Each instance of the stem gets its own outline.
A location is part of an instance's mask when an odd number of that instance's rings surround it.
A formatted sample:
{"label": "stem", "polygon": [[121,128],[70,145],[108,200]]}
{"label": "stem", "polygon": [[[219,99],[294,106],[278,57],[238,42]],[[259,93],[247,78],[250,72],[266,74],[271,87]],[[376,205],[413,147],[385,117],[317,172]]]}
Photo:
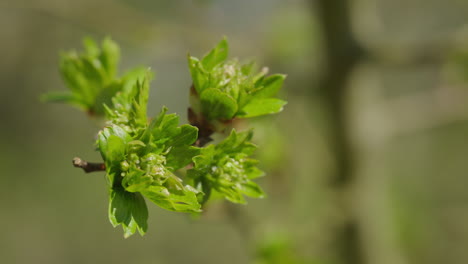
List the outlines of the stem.
{"label": "stem", "polygon": [[105,164],[103,163],[94,163],[85,161],[78,157],[74,157],[72,162],[74,167],[81,168],[87,173],[99,171],[105,171],[106,169]]}
{"label": "stem", "polygon": [[[194,110],[190,107],[188,109],[188,117],[189,123],[193,126],[197,127],[199,131],[198,134],[198,138],[194,145],[194,146],[201,147],[212,141],[211,135],[215,132],[211,126],[210,122],[207,121],[204,116],[200,115],[197,115]],[[190,88],[190,97],[196,98],[200,97],[199,96],[196,91],[193,84],[192,84]]]}
{"label": "stem", "polygon": [[206,137],[200,136],[199,137],[194,144],[194,146],[198,147],[202,147],[213,140],[210,136]]}

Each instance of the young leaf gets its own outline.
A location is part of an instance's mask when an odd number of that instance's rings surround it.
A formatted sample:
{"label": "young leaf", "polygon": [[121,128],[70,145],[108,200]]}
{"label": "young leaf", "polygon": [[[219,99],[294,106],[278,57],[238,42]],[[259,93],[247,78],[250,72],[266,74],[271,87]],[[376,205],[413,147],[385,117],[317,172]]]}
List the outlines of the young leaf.
{"label": "young leaf", "polygon": [[115,78],[117,72],[117,68],[120,58],[120,50],[118,45],[109,38],[105,38],[102,43],[102,51],[99,55],[99,59],[102,63],[108,75],[111,79]]}
{"label": "young leaf", "polygon": [[176,146],[191,145],[197,140],[198,136],[198,128],[190,125],[182,125],[179,132],[177,136],[172,137],[170,141],[169,142],[170,145]]}
{"label": "young leaf", "polygon": [[85,37],[82,42],[83,45],[85,49],[85,53],[89,55],[90,56],[95,57],[99,55],[100,51],[100,50],[97,44],[93,39],[89,37]]}
{"label": "young leaf", "polygon": [[255,99],[251,101],[245,106],[242,109],[237,115],[237,117],[242,118],[249,118],[264,115],[277,113],[282,111],[284,106],[288,102],[275,98],[262,98],[260,99]]}
{"label": "young leaf", "polygon": [[115,182],[116,176],[120,176],[121,172],[120,166],[120,162],[125,158],[127,147],[127,143],[131,141],[132,139],[128,133],[125,130],[118,126],[111,126],[113,127],[108,127],[99,132],[97,145],[98,143],[99,150],[106,166],[106,175],[108,182],[111,187],[115,185],[119,185],[119,181]]}
{"label": "young leaf", "polygon": [[[147,105],[149,94],[149,85],[150,75],[148,72],[142,79],[138,79],[127,76],[127,78],[122,86],[126,87],[130,82],[131,84],[130,88],[116,94],[112,99],[112,104],[105,104],[106,108],[106,116],[110,119],[110,123],[124,127],[131,134],[138,134],[147,127]],[[135,73],[141,75],[140,71]]]}
{"label": "young leaf", "polygon": [[226,38],[223,38],[214,49],[213,49],[206,55],[204,57],[201,61],[204,67],[207,71],[211,71],[214,67],[221,63],[225,61],[228,55],[229,48],[228,45]]}
{"label": "young leaf", "polygon": [[189,212],[187,213],[196,212],[201,212],[201,206],[198,202],[197,195],[196,197],[197,191],[187,186],[180,191],[174,192],[169,192],[167,188],[159,186],[152,186],[142,193],[146,197],[154,203],[167,210],[181,212]]}
{"label": "young leaf", "polygon": [[[200,150],[200,155],[193,158],[194,164],[194,168],[187,171],[187,176],[194,181],[194,186],[199,186],[199,190],[202,190],[206,194],[212,192],[211,188],[228,200],[235,203],[246,203],[243,194],[260,199],[264,196],[263,192],[251,179],[259,176],[259,170],[255,166],[256,162],[247,157],[253,153],[256,146],[249,142],[252,136],[252,132],[244,132],[238,133],[233,129],[231,133],[225,140],[216,145],[211,145]],[[204,197],[203,201],[207,201]]]}
{"label": "young leaf", "polygon": [[236,101],[232,97],[227,94],[216,89],[211,88],[205,90],[200,96],[202,107],[202,111],[204,115],[208,120],[221,119],[227,120],[232,118],[237,111],[238,107]]}
{"label": "young leaf", "polygon": [[267,98],[275,96],[278,92],[282,86],[286,77],[286,75],[282,74],[274,74],[262,79],[261,83],[257,84],[257,85],[261,86],[261,88],[253,93],[252,95],[256,98]]}
{"label": "young leaf", "polygon": [[124,231],[124,237],[126,238],[134,234],[138,230],[141,235],[145,234],[147,230],[147,226],[148,212],[145,200],[139,193],[133,193],[127,192],[121,188],[110,188],[109,211],[109,220],[114,227],[121,225]]}
{"label": "young leaf", "polygon": [[195,147],[180,146],[178,147],[172,147],[167,156],[166,166],[175,169],[183,168],[187,165],[192,162],[192,158],[196,156],[200,153],[200,149]]}
{"label": "young leaf", "polygon": [[[197,138],[198,128],[188,125],[179,126],[179,117],[175,114],[166,114],[167,109],[163,108],[160,114],[149,125],[139,124],[142,133],[130,133],[120,126],[115,125],[100,132],[99,137],[99,147],[106,165],[108,177],[112,188],[123,188],[126,192],[135,193],[140,193],[161,207],[172,211],[191,212],[197,212],[201,209],[197,197],[197,191],[190,187],[182,184],[182,180],[174,175],[174,171],[185,166],[191,162],[193,157],[199,154],[199,149],[191,146]],[[136,102],[147,101],[142,93],[148,90],[141,89],[141,93],[133,93],[133,106],[145,105]],[[129,126],[136,126],[136,122],[129,122]],[[140,108],[133,107],[130,111],[136,111]]]}
{"label": "young leaf", "polygon": [[[113,151],[114,153],[118,148],[123,147],[132,139],[130,135],[122,128],[118,126],[114,125],[115,126],[107,127],[100,131],[98,135],[98,143],[99,149],[104,160],[105,161],[111,159]],[[117,144],[115,138],[120,139],[122,143]],[[108,142],[112,137],[114,142]]]}
{"label": "young leaf", "polygon": [[138,67],[132,69],[128,71],[123,75],[121,79],[123,84],[122,93],[126,94],[130,94],[134,87],[136,82],[139,80],[144,80],[149,83],[153,80],[154,76],[153,72],[151,72],[149,68],[142,67]]}
{"label": "young leaf", "polygon": [[132,80],[126,76],[123,78],[117,78],[118,65],[120,57],[120,53],[118,45],[109,38],[104,39],[100,47],[92,39],[88,38],[83,41],[84,52],[78,53],[75,51],[65,52],[61,54],[60,63],[60,73],[66,85],[71,90],[71,96],[67,97],[50,95],[42,98],[45,100],[55,102],[62,102],[70,104],[83,110],[90,114],[101,116],[105,114],[105,108],[103,105],[111,106],[112,99],[119,91],[125,91],[128,87],[128,82]]}
{"label": "young leaf", "polygon": [[263,190],[254,182],[252,181],[248,181],[244,183],[242,183],[240,189],[243,194],[244,194],[254,198],[263,198],[265,194],[264,194]]}
{"label": "young leaf", "polygon": [[115,135],[110,135],[108,139],[107,140],[107,148],[106,159],[109,160],[121,160],[125,158],[126,146],[125,142],[119,137]]}
{"label": "young leaf", "polygon": [[277,74],[266,76],[268,69],[264,68],[258,73],[254,63],[241,64],[236,60],[232,60],[226,61],[228,53],[228,44],[225,38],[219,44],[204,57],[201,61],[196,58],[189,56],[189,67],[193,82],[194,90],[190,95],[191,110],[195,120],[205,122],[206,120],[213,131],[219,132],[225,129],[227,121],[231,120],[237,117],[246,118],[276,113],[281,111],[286,102],[278,99],[274,98],[282,86],[286,76],[281,74]]}
{"label": "young leaf", "polygon": [[208,81],[208,76],[201,63],[198,59],[189,55],[188,56],[188,60],[189,70],[192,78],[193,84],[195,89],[198,94],[202,93],[205,88]]}
{"label": "young leaf", "polygon": [[130,113],[130,119],[134,121],[137,126],[145,126],[147,123],[147,104],[149,96],[149,85],[148,78],[144,78],[142,81],[137,80],[134,88],[136,92],[134,99],[132,103],[132,107]]}

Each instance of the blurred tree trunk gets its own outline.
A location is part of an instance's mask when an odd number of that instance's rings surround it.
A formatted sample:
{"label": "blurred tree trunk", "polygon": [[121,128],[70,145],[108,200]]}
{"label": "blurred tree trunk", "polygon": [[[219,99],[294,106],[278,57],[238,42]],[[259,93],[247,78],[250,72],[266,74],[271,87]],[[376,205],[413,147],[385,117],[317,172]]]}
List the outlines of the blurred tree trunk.
{"label": "blurred tree trunk", "polygon": [[319,14],[324,51],[324,67],[318,82],[318,90],[321,101],[325,105],[329,120],[329,139],[335,162],[334,174],[330,180],[333,191],[336,195],[337,205],[342,214],[338,225],[332,235],[332,249],[339,259],[339,263],[356,264],[365,263],[359,227],[352,208],[352,196],[348,196],[351,186],[355,179],[352,155],[352,150],[349,137],[349,124],[347,118],[347,107],[348,83],[349,77],[353,69],[364,56],[364,52],[353,36],[350,23],[349,0],[310,0]]}

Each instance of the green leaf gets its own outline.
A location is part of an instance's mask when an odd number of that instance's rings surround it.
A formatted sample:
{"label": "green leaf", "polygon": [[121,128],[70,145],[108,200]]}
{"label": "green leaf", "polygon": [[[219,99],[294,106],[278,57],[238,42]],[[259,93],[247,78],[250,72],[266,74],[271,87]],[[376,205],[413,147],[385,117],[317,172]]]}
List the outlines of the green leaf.
{"label": "green leaf", "polygon": [[119,63],[120,55],[120,50],[118,45],[109,38],[108,37],[103,40],[102,45],[102,51],[99,55],[99,58],[103,65],[103,66],[106,70],[107,74],[109,78],[113,78],[116,76],[118,63]]}
{"label": "green leaf", "polygon": [[136,93],[133,100],[132,104],[132,108],[130,112],[130,119],[134,121],[137,125],[142,126],[146,126],[147,122],[147,106],[149,95],[149,77],[146,77],[140,81],[137,80],[135,86]]}
{"label": "green leaf", "polygon": [[213,49],[206,55],[204,57],[201,61],[204,67],[207,71],[211,71],[214,67],[221,63],[225,61],[228,55],[229,50],[228,43],[226,39],[227,38],[223,38],[214,49]]}
{"label": "green leaf", "polygon": [[178,127],[179,123],[179,119],[178,115],[174,114],[166,114],[168,115],[164,115],[163,119],[162,119],[160,124],[159,124],[157,133],[153,132],[155,139],[164,139],[168,140],[170,138],[174,136],[178,133],[180,129]]}
{"label": "green leaf", "polygon": [[97,144],[98,144],[99,150],[106,166],[106,176],[108,180],[109,185],[113,186],[119,182],[115,182],[116,175],[120,176],[121,173],[120,168],[120,162],[124,160],[126,152],[127,145],[132,139],[128,133],[119,126],[114,126],[105,128],[99,132]]}
{"label": "green leaf", "polygon": [[85,54],[94,57],[98,56],[100,52],[99,48],[97,44],[93,39],[89,37],[85,37],[82,42],[85,49]]}
{"label": "green leaf", "polygon": [[256,145],[250,142],[253,136],[253,131],[251,130],[243,132],[238,133],[233,129],[228,137],[221,142],[216,146],[216,150],[219,154],[230,155],[234,155],[240,153],[248,155],[252,155],[256,149]]}
{"label": "green leaf", "polygon": [[103,40],[100,48],[93,39],[87,38],[83,40],[84,52],[78,53],[75,51],[65,52],[61,54],[60,63],[59,67],[61,75],[66,85],[70,90],[73,96],[74,100],[66,99],[54,98],[54,101],[68,103],[76,106],[90,114],[100,116],[104,114],[104,108],[103,104],[110,106],[113,97],[125,87],[124,82],[116,77],[117,70],[120,54],[118,45],[109,38]]}
{"label": "green leaf", "polygon": [[190,163],[192,158],[199,153],[198,149],[190,146],[198,139],[198,130],[196,127],[189,125],[184,125],[179,127],[179,117],[175,114],[166,114],[167,108],[163,108],[159,116],[153,119],[149,126],[141,137],[141,140],[158,149],[166,155],[167,162],[166,166],[175,170],[183,167]]}
{"label": "green leaf", "polygon": [[83,63],[76,53],[61,54],[60,66],[59,66],[62,78],[75,97],[79,99],[86,104],[87,110],[89,110],[93,107],[94,99],[95,101],[94,95],[92,91],[96,87],[90,87],[90,81],[84,76],[83,69]]}
{"label": "green leaf", "polygon": [[124,237],[126,238],[132,235],[138,230],[141,235],[145,234],[147,230],[147,226],[148,212],[145,200],[144,199],[141,194],[127,192],[121,188],[114,188],[110,190],[109,211],[109,220],[114,227],[122,225],[124,232]]}
{"label": "green leaf", "polygon": [[126,173],[125,177],[123,177],[122,184],[127,192],[142,192],[148,189],[149,185],[150,187],[152,183],[152,181],[151,177],[145,177],[145,171],[135,168],[133,168],[133,169]]}
{"label": "green leaf", "polygon": [[260,99],[255,99],[251,101],[245,106],[242,109],[238,114],[237,117],[243,118],[247,118],[259,116],[264,115],[277,113],[282,111],[284,106],[288,102],[275,98],[264,98]]}
{"label": "green leaf", "polygon": [[200,97],[202,105],[202,111],[205,117],[209,120],[219,119],[223,119],[228,120],[232,118],[237,111],[237,103],[232,97],[225,93],[217,89],[211,88],[204,90]]}
{"label": "green leaf", "polygon": [[167,210],[181,212],[201,212],[201,206],[198,202],[197,195],[196,197],[197,191],[189,186],[176,193],[170,193],[167,188],[159,186],[151,186],[142,194],[156,204],[161,207]]}
{"label": "green leaf", "polygon": [[126,94],[130,94],[132,90],[138,80],[142,80],[146,78],[146,80],[148,83],[154,78],[153,74],[150,70],[149,68],[143,67],[138,67],[130,70],[125,73],[122,78],[123,85],[122,92]]}
{"label": "green leaf", "polygon": [[206,87],[206,86],[208,79],[207,75],[200,61],[196,58],[189,55],[188,60],[189,68],[193,83],[195,89],[198,94],[201,94]]}
{"label": "green leaf", "polygon": [[[148,72],[143,76],[141,80],[135,78],[142,72],[136,71],[132,75],[128,75],[124,81],[120,82],[121,92],[118,92],[112,99],[112,104],[105,104],[107,118],[110,119],[110,123],[124,127],[133,136],[140,135],[147,127],[148,120],[147,117],[147,105],[149,94],[149,81],[152,75]],[[131,83],[133,84],[130,88],[126,87]]]}
{"label": "green leaf", "polygon": [[[216,145],[211,145],[207,147],[200,149],[200,155],[193,157],[194,167],[187,172],[187,177],[191,179],[196,187],[205,194],[217,193],[231,202],[245,204],[246,202],[242,194],[258,198],[263,197],[263,192],[251,179],[261,176],[263,173],[256,167],[257,161],[247,157],[255,150],[256,146],[249,141],[252,137],[252,131],[238,133],[233,129],[230,135],[225,139]],[[203,202],[208,199],[205,197],[199,200]]]}
{"label": "green leaf", "polygon": [[179,134],[175,136],[170,140],[169,144],[173,146],[191,145],[197,140],[198,136],[198,128],[190,125],[185,124],[187,125],[184,125],[180,126],[180,130]]}
{"label": "green leaf", "polygon": [[274,74],[267,77],[263,78],[259,84],[256,84],[261,87],[251,95],[254,97],[257,98],[266,98],[276,96],[276,95],[283,85],[286,75],[282,74]]}
{"label": "green leaf", "polygon": [[[246,165],[246,173],[249,179],[256,179],[256,178],[264,176],[265,174],[264,172],[253,165]],[[255,164],[259,163],[255,160],[252,160],[256,162],[253,164]],[[248,162],[247,160],[246,163]]]}
{"label": "green leaf", "polygon": [[124,159],[125,158],[126,146],[125,142],[119,137],[114,135],[110,135],[110,136],[107,140],[107,151],[106,156],[105,154],[107,160],[115,161],[119,161]]}
{"label": "green leaf", "polygon": [[198,119],[208,121],[208,125],[216,132],[220,132],[226,128],[225,121],[238,117],[245,118],[280,112],[285,102],[274,98],[282,86],[287,75],[277,74],[266,76],[268,69],[264,68],[259,72],[254,62],[245,64],[241,64],[235,59],[226,61],[229,47],[226,39],[224,39],[200,61],[196,58],[189,56],[189,66],[193,81],[195,91],[191,90],[190,99],[191,110]]}
{"label": "green leaf", "polygon": [[240,189],[242,193],[251,197],[256,198],[264,198],[265,195],[263,191],[257,184],[252,181],[248,181],[248,182],[241,184],[241,188]]}
{"label": "green leaf", "polygon": [[207,169],[212,163],[213,158],[216,154],[216,149],[215,145],[212,144],[205,147],[200,150],[200,155],[193,158],[193,161],[196,168],[200,168]]}
{"label": "green leaf", "polygon": [[154,118],[151,122],[149,126],[144,133],[142,137],[143,140],[149,140],[150,136],[154,144],[163,144],[169,141],[180,133],[180,129],[178,126],[179,122],[179,118],[176,114],[172,114],[166,115],[167,108],[164,107],[160,113],[158,117]]}
{"label": "green leaf", "polygon": [[132,138],[125,130],[125,129],[119,126],[114,125],[110,127],[111,133],[117,136],[123,140],[126,143],[130,142],[132,139]]}
{"label": "green leaf", "polygon": [[237,189],[233,187],[219,187],[219,185],[216,189],[216,191],[221,193],[227,200],[233,203],[244,204],[246,204],[246,201],[241,192]]}
{"label": "green leaf", "polygon": [[95,98],[95,102],[94,102],[92,107],[93,113],[99,115],[103,115],[105,112],[104,105],[111,105],[112,103],[112,99],[116,94],[116,93],[122,89],[122,84],[119,82],[114,82],[104,87],[96,94]]}
{"label": "green leaf", "polygon": [[200,153],[199,148],[193,147],[182,146],[180,147],[172,147],[167,155],[167,161],[166,166],[169,167],[173,168],[173,170],[176,170],[184,167],[192,162],[192,158],[199,154]]}
{"label": "green leaf", "polygon": [[[124,143],[124,145],[131,141],[132,139],[128,133],[122,128],[114,125],[115,126],[107,127],[100,131],[98,135],[98,146],[102,156],[105,161],[112,156],[111,152],[115,152],[117,148],[120,148]],[[116,141],[115,137],[119,138],[123,143],[117,142]],[[108,142],[111,137],[114,142]]]}
{"label": "green leaf", "polygon": [[150,125],[150,129],[152,127],[157,127],[161,125],[163,121],[166,117],[166,114],[168,110],[167,107],[162,107],[162,108],[158,116],[154,118]]}

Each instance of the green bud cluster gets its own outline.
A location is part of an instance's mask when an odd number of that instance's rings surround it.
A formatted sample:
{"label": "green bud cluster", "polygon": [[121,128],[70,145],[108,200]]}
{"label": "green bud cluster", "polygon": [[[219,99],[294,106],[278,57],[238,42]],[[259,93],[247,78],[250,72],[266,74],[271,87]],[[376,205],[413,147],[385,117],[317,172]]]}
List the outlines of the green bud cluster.
{"label": "green bud cluster", "polygon": [[[240,132],[232,130],[231,134],[219,143],[205,146],[199,143],[200,137],[208,137],[214,132],[223,132],[227,123],[236,118],[247,118],[280,112],[286,102],[275,97],[284,82],[285,75],[276,74],[267,76],[266,67],[259,72],[253,63],[243,64],[236,60],[227,60],[228,50],[227,40],[223,39],[218,45],[200,60],[189,55],[189,67],[193,82],[190,99],[191,124],[179,125],[179,117],[175,114],[166,114],[167,110],[164,106],[159,115],[149,121],[147,114],[149,87],[152,76],[148,69],[136,68],[118,77],[117,70],[120,55],[118,45],[107,37],[100,47],[90,39],[85,40],[85,50],[82,54],[74,51],[63,54],[60,65],[62,76],[69,89],[70,93],[51,93],[43,96],[43,100],[68,103],[94,116],[105,117],[107,125],[99,132],[96,144],[104,162],[109,189],[109,219],[113,226],[122,226],[125,238],[137,232],[143,235],[147,230],[148,211],[146,201],[150,201],[162,208],[176,212],[199,213],[206,202],[215,194],[235,203],[246,203],[244,196],[263,198],[265,193],[253,180],[264,174],[256,166],[258,162],[250,157],[257,147],[251,143],[252,131]],[[181,176],[181,171],[185,172],[185,177]]]}

